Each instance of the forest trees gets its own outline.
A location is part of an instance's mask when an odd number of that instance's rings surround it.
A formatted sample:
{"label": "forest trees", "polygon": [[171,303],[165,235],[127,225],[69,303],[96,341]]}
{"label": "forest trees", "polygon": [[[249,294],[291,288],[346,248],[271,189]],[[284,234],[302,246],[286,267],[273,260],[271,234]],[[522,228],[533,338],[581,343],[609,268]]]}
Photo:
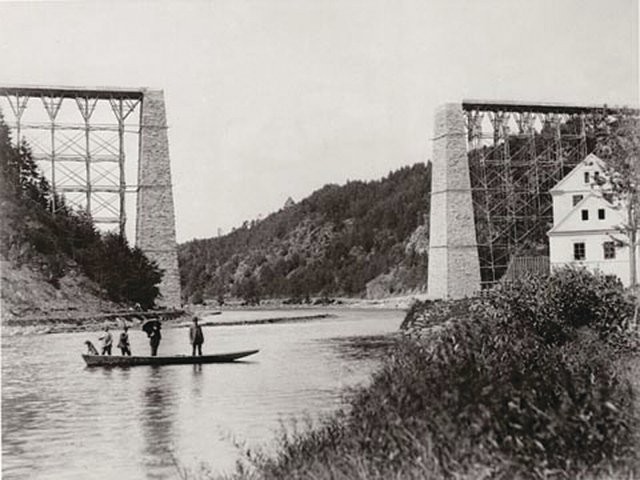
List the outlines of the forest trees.
{"label": "forest trees", "polygon": [[248,303],[254,303],[263,298],[289,298],[293,301],[303,301],[311,296],[359,296],[365,293],[368,282],[381,275],[393,272],[405,289],[419,288],[426,281],[426,253],[411,253],[406,251],[408,239],[424,219],[429,210],[431,174],[431,164],[416,164],[390,173],[387,177],[376,181],[351,181],[344,185],[327,185],[298,202],[288,202],[284,208],[251,225],[247,223],[224,237],[192,241],[179,246],[180,273],[184,300],[203,297],[224,299],[225,294],[241,298]]}
{"label": "forest trees", "polygon": [[[97,230],[90,216],[67,205],[63,197],[54,194],[47,179],[40,171],[26,142],[14,148],[11,143],[10,132],[0,112],[0,192],[2,223],[0,235],[0,252],[2,256],[15,262],[36,265],[52,285],[59,287],[59,281],[69,269],[77,267],[100,287],[108,299],[116,302],[138,304],[144,308],[152,308],[159,293],[158,285],[162,278],[162,272],[138,248],[131,248],[122,236],[111,233],[102,233]],[[53,203],[56,207],[55,215],[51,213]]]}
{"label": "forest trees", "polygon": [[637,283],[637,251],[640,240],[638,233],[640,226],[640,123],[637,112],[624,109],[616,112],[612,115],[603,114],[597,126],[597,137],[598,141],[596,153],[604,163],[604,175],[598,182],[603,195],[614,207],[622,212],[625,220],[618,228],[620,235],[615,239],[621,244],[629,247],[629,259],[630,285],[634,287]]}

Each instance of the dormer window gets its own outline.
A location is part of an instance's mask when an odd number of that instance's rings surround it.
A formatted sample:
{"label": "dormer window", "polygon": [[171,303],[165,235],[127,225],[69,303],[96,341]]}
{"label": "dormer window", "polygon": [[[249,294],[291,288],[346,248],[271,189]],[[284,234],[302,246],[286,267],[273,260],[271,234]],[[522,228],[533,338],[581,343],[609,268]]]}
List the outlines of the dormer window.
{"label": "dormer window", "polygon": [[573,205],[571,205],[575,207],[584,197],[583,195],[573,195],[572,199]]}
{"label": "dormer window", "polygon": [[588,221],[589,219],[589,210],[585,209],[581,210],[581,217],[583,221]]}
{"label": "dormer window", "polygon": [[585,173],[584,171],[584,182],[585,184],[589,184],[590,182],[590,172],[586,171]]}

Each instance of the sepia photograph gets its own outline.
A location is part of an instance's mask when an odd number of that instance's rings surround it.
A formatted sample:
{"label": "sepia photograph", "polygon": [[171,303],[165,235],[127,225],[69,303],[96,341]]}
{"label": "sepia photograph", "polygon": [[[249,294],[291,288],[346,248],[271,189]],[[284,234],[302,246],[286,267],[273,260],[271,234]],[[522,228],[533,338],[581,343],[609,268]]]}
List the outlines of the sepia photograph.
{"label": "sepia photograph", "polygon": [[423,479],[640,480],[640,1],[634,0],[271,0],[0,1],[0,157],[1,479],[352,480]]}

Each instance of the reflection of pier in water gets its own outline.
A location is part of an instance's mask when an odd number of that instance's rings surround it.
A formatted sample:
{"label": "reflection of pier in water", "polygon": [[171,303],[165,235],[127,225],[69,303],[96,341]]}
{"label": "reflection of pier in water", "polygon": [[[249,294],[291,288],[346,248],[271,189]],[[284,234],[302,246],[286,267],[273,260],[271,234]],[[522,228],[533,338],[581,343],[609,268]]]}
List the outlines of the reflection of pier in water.
{"label": "reflection of pier in water", "polygon": [[175,369],[163,367],[149,367],[149,374],[146,380],[146,385],[142,392],[142,407],[140,417],[140,424],[143,441],[142,463],[144,463],[149,478],[166,478],[167,467],[173,464],[172,449],[172,442],[175,438],[175,426],[177,407],[177,396],[173,389],[175,382],[174,377],[176,373]]}

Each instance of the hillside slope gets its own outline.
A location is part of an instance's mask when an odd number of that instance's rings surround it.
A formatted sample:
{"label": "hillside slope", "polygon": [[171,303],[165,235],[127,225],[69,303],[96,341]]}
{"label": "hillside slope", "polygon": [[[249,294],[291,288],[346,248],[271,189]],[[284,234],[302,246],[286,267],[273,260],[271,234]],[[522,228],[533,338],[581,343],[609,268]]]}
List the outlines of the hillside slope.
{"label": "hillside slope", "polygon": [[56,194],[33,158],[28,145],[24,143],[18,147],[12,146],[10,132],[0,113],[0,252],[2,319],[64,315],[70,311],[87,315],[120,309],[137,304],[144,308],[152,308],[159,293],[157,286],[163,273],[139,249],[130,247],[125,239],[119,235],[99,231],[87,213],[71,207],[61,195]]}
{"label": "hillside slope", "polygon": [[107,295],[83,273],[80,267],[71,258],[38,252],[38,248],[24,230],[27,228],[39,226],[38,222],[28,214],[28,208],[20,204],[4,189],[0,195],[0,216],[2,223],[0,234],[0,297],[2,301],[2,319],[38,317],[63,317],[69,314],[81,313],[89,315],[106,312],[121,310],[124,306],[106,299]]}
{"label": "hillside slope", "polygon": [[184,299],[196,303],[203,298],[239,297],[250,303],[271,297],[303,299],[309,296],[358,296],[379,297],[426,289],[428,230],[425,220],[428,216],[431,175],[431,165],[417,164],[393,172],[381,180],[368,182],[352,181],[343,186],[327,185],[298,203],[288,202],[284,208],[260,221],[246,222],[242,227],[223,237],[191,241],[179,246],[180,270]]}

